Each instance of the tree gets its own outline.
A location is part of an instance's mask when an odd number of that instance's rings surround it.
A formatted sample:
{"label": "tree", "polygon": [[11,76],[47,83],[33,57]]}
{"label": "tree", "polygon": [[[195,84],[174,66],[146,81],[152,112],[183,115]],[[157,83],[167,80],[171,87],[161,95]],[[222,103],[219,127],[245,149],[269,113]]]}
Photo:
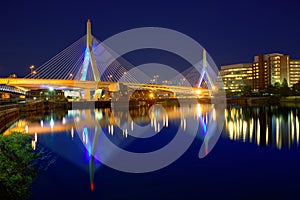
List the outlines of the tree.
{"label": "tree", "polygon": [[253,96],[252,90],[251,86],[247,85],[246,85],[242,87],[241,90],[241,95],[245,97],[249,97]]}
{"label": "tree", "polygon": [[292,90],[293,94],[295,95],[299,95],[300,93],[300,82],[298,81],[297,83],[293,85]]}
{"label": "tree", "polygon": [[279,89],[279,94],[282,96],[287,96],[291,95],[291,90],[288,86],[287,79],[286,81],[285,77],[280,88]]}
{"label": "tree", "polygon": [[36,172],[32,164],[34,160],[38,158],[38,154],[34,152],[31,147],[31,137],[27,135],[18,132],[14,132],[7,136],[0,135],[0,179],[1,199],[27,199],[29,192],[29,188],[36,174]]}

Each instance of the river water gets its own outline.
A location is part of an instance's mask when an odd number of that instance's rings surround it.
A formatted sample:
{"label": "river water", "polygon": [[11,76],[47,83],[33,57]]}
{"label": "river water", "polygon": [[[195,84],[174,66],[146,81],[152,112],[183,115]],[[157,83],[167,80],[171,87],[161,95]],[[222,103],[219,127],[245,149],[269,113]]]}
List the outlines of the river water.
{"label": "river water", "polygon": [[[37,150],[41,148],[46,149],[54,154],[55,159],[46,170],[39,173],[32,186],[31,193],[31,199],[170,199],[221,199],[283,199],[295,197],[298,193],[300,173],[300,153],[299,144],[300,108],[283,106],[249,107],[228,106],[225,110],[217,111],[213,105],[195,105],[181,108],[177,107],[164,108],[160,106],[134,108],[129,111],[115,111],[110,109],[88,110],[72,110],[46,114],[41,116],[36,116],[18,121],[13,129],[24,129],[27,133],[32,135],[32,147]],[[179,144],[178,149],[171,150],[171,154],[153,157],[153,162],[147,158],[142,156],[134,163],[119,151],[107,150],[103,141],[107,139],[114,145],[127,152],[134,152],[140,154],[163,149],[174,141],[179,134],[190,134],[191,144],[183,152],[177,153],[183,144]],[[173,162],[158,170],[150,170],[162,161],[178,154],[180,158],[175,157]],[[209,136],[209,130],[219,131],[213,128],[216,124],[223,125],[220,135]],[[205,154],[200,156],[204,144]],[[141,173],[144,168],[151,172]]]}

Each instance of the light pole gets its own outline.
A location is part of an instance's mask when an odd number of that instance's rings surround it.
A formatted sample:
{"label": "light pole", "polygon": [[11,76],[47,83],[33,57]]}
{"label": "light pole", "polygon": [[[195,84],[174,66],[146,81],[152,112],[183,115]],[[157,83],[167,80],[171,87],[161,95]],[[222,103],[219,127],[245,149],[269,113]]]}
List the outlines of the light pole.
{"label": "light pole", "polygon": [[35,71],[33,71],[35,67],[36,66],[32,65],[29,67],[30,69],[31,78],[33,76],[33,72]]}
{"label": "light pole", "polygon": [[158,82],[159,75],[154,75],[153,77],[155,81],[156,85]]}
{"label": "light pole", "polygon": [[126,78],[127,72],[125,71],[123,72],[124,78],[124,82],[126,82]]}
{"label": "light pole", "polygon": [[33,71],[32,72],[32,77],[34,77],[37,73],[37,71],[35,70]]}
{"label": "light pole", "polygon": [[110,75],[107,77],[111,80],[109,81],[112,81],[112,77],[114,76]]}

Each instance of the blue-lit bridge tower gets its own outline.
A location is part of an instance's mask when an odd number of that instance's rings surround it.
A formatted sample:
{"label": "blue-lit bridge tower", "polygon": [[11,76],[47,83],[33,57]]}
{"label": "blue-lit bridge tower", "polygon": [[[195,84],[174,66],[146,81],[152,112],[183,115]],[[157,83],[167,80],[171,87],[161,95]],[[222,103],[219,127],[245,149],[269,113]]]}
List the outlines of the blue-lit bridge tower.
{"label": "blue-lit bridge tower", "polygon": [[83,66],[82,68],[80,80],[85,81],[87,76],[88,68],[90,66],[91,66],[93,74],[94,81],[100,81],[100,77],[95,58],[93,51],[93,37],[91,33],[91,22],[89,18],[87,22],[86,41],[86,48],[84,58]]}
{"label": "blue-lit bridge tower", "polygon": [[206,83],[209,88],[210,85],[210,89],[214,89],[214,87],[215,87],[213,82],[209,74],[207,66],[206,51],[203,47],[203,56],[202,61],[203,61],[202,65],[202,69],[200,77],[198,84],[198,88],[200,88],[203,81],[204,79],[205,81],[205,74],[206,76]]}

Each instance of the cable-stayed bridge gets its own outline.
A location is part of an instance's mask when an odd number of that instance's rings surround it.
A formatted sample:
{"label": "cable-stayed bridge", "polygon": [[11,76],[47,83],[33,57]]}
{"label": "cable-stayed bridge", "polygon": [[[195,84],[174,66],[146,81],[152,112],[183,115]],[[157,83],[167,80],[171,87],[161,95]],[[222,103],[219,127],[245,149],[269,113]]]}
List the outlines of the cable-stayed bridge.
{"label": "cable-stayed bridge", "polygon": [[[116,91],[120,90],[120,84],[132,89],[146,89],[168,91],[189,95],[200,94],[199,90],[203,85],[207,88],[211,89],[215,87],[215,83],[211,79],[206,59],[206,52],[204,48],[203,53],[203,59],[201,70],[197,69],[193,66],[176,76],[167,83],[162,84],[154,83],[152,78],[119,55],[116,59],[113,55],[113,50],[106,46],[91,34],[91,23],[89,19],[87,22],[87,34],[79,39],[39,67],[31,70],[29,74],[23,78],[0,78],[0,84],[14,86],[31,90],[32,89],[48,88],[66,90],[64,89],[84,90],[84,94],[88,94],[92,90],[102,89],[109,91]],[[202,91],[208,92],[211,90],[202,88]],[[86,100],[90,98],[89,95],[85,95]]]}

